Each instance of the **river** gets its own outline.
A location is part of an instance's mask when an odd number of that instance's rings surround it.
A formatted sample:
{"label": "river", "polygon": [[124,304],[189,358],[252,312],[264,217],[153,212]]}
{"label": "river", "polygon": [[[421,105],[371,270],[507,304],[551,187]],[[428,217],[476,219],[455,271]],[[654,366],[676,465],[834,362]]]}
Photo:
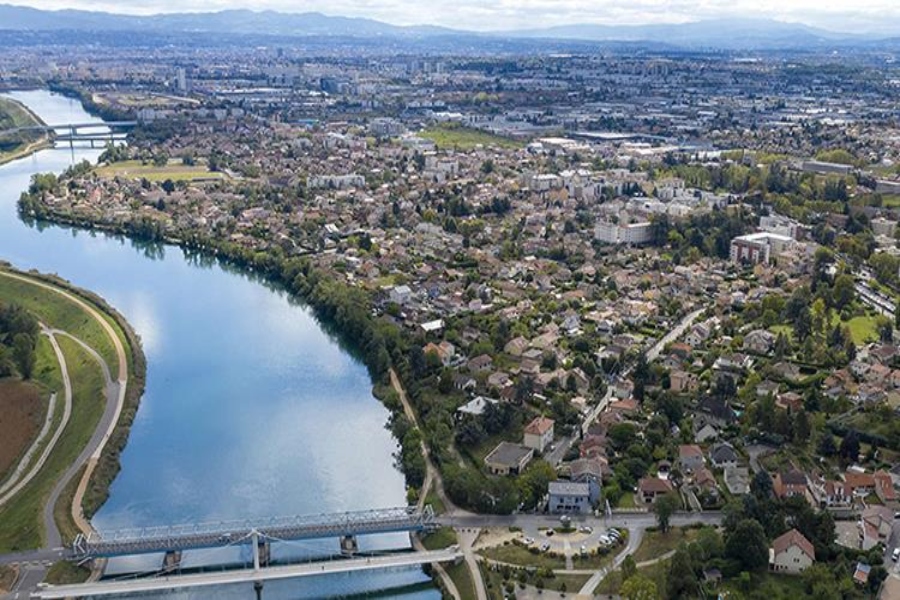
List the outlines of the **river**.
{"label": "river", "polygon": [[[51,225],[28,226],[17,217],[16,202],[34,172],[58,172],[83,159],[95,161],[102,150],[65,147],[46,150],[0,167],[0,257],[19,268],[57,274],[104,297],[126,317],[140,335],[148,363],[147,385],[109,498],[92,521],[100,532],[118,528],[354,510],[406,504],[403,477],[392,464],[397,444],[385,428],[388,412],[372,395],[368,371],[319,326],[309,310],[282,291],[218,263],[189,257],[177,247],[139,244],[118,236]],[[440,598],[419,568],[383,573],[312,578],[267,583],[264,598],[320,598],[392,589],[383,596],[420,600]],[[42,90],[8,94],[27,105],[47,123],[96,122],[77,102]],[[247,598],[252,591],[250,584],[203,591],[171,593],[159,598]],[[337,541],[273,546],[273,557],[307,555],[338,549]],[[405,534],[359,540],[363,549],[408,547]],[[186,566],[210,561],[212,553],[186,553]],[[136,561],[112,563],[112,572],[129,570]]]}

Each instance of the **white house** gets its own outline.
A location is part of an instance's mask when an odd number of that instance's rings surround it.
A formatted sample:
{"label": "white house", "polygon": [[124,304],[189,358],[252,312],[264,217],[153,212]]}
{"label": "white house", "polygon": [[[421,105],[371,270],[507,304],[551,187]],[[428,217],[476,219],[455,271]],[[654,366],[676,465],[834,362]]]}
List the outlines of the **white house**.
{"label": "white house", "polygon": [[524,445],[537,451],[543,453],[544,449],[552,443],[554,436],[554,420],[543,417],[537,417],[524,428]]}
{"label": "white house", "polygon": [[799,574],[815,562],[815,551],[811,542],[795,529],[791,530],[773,540],[769,553],[770,557],[769,563],[772,571],[794,574]]}

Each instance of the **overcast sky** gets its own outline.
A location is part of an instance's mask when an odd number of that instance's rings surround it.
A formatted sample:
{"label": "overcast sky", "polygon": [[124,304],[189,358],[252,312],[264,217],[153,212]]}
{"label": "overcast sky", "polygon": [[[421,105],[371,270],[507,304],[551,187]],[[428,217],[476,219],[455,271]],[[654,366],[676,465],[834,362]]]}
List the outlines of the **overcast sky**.
{"label": "overcast sky", "polygon": [[837,31],[893,33],[900,31],[900,1],[896,0],[128,0],[124,2],[113,0],[11,0],[12,3],[46,9],[72,8],[136,14],[148,14],[166,12],[211,11],[235,8],[269,9],[287,12],[316,11],[331,15],[368,17],[400,25],[431,24],[474,30],[495,30],[581,23],[618,24],[634,24],[689,21],[726,17],[757,17],[804,23]]}

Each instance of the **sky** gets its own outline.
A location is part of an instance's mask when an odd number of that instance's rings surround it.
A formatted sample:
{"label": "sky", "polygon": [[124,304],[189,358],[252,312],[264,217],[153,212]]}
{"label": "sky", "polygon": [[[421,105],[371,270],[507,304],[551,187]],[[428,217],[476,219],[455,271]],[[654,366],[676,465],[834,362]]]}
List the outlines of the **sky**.
{"label": "sky", "polygon": [[264,0],[91,0],[10,0],[10,3],[51,10],[67,8],[134,14],[147,14],[177,12],[201,12],[240,8],[294,12],[316,11],[331,15],[372,18],[398,25],[429,24],[479,31],[532,28],[569,24],[634,24],[671,23],[731,17],[767,18],[790,22],[798,22],[835,31],[858,33],[900,33],[900,2],[896,0]]}

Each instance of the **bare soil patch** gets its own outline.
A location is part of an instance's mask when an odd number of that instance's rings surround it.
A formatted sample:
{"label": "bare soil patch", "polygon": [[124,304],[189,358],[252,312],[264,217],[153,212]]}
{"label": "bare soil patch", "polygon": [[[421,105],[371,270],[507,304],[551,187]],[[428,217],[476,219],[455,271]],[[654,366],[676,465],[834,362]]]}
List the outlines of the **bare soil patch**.
{"label": "bare soil patch", "polygon": [[14,379],[1,379],[0,384],[0,481],[6,478],[38,434],[46,414],[47,402],[34,384]]}

